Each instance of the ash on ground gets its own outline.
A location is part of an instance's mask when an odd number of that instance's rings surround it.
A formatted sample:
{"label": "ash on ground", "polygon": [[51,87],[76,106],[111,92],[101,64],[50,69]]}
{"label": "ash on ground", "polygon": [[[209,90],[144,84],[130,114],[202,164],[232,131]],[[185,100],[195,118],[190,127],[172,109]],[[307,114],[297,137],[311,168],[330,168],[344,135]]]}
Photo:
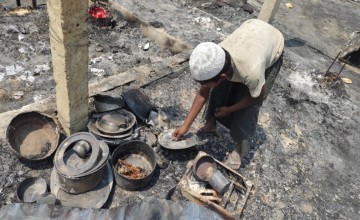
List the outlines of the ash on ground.
{"label": "ash on ground", "polygon": [[[358,2],[352,1],[294,1],[294,9],[289,9],[282,3],[274,23],[286,37],[284,63],[270,95],[264,103],[260,113],[257,133],[251,152],[243,161],[240,173],[255,184],[255,190],[248,201],[243,214],[243,219],[357,219],[360,214],[360,173],[360,135],[360,104],[359,75],[345,68],[341,76],[352,78],[353,84],[333,83],[321,83],[321,79],[336,55],[338,49],[345,45],[348,33],[360,23]],[[0,61],[0,112],[16,109],[24,105],[47,97],[55,92],[51,72],[50,54],[46,7],[42,6],[37,12],[23,17],[11,16],[6,13],[0,13],[0,50],[2,54]],[[253,13],[246,12],[242,6],[228,4],[220,6],[207,1],[161,1],[152,0],[144,3],[138,2],[132,6],[133,10],[139,9],[148,20],[172,34],[187,40],[192,47],[203,40],[218,42],[247,19],[256,17],[260,9],[255,7]],[[145,51],[140,48],[148,42],[139,29],[122,20],[115,14],[117,25],[113,28],[92,28],[90,34],[90,48],[89,77],[90,81],[100,79],[116,73],[122,72],[131,67],[158,62],[172,54],[151,42],[149,50]],[[200,149],[220,160],[224,159],[234,144],[225,128],[218,126],[216,136],[203,138],[199,147],[182,151],[166,150],[156,144],[152,144],[157,153],[162,165],[158,167],[151,183],[146,189],[138,192],[129,192],[116,187],[104,208],[138,202],[147,196],[168,197],[184,173],[187,162],[195,157]],[[190,77],[189,70],[185,69],[147,86],[145,91],[155,105],[167,114],[172,128],[180,125],[190,108],[198,86]],[[40,176],[48,180],[52,163],[31,164],[18,160],[10,151],[6,141],[0,140],[0,206],[18,201],[15,194],[17,184],[27,176]],[[193,131],[201,126],[202,120],[200,116],[192,127]],[[0,3],[0,10],[6,12],[5,3]],[[334,68],[338,71],[342,65],[336,64]],[[154,138],[149,136],[150,143],[154,143]],[[262,1],[250,0],[255,4]],[[180,17],[173,16],[176,12]]]}

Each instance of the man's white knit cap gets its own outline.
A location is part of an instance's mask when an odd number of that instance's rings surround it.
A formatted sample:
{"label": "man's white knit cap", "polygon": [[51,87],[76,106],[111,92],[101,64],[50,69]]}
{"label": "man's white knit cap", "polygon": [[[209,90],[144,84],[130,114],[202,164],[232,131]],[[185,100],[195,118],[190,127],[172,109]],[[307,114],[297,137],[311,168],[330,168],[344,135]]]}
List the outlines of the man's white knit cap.
{"label": "man's white knit cap", "polygon": [[208,80],[214,77],[219,74],[223,67],[225,62],[225,53],[223,49],[218,45],[214,43],[210,42],[205,42],[199,44],[193,51],[190,57],[189,63],[190,71],[192,76],[195,80],[200,81]]}

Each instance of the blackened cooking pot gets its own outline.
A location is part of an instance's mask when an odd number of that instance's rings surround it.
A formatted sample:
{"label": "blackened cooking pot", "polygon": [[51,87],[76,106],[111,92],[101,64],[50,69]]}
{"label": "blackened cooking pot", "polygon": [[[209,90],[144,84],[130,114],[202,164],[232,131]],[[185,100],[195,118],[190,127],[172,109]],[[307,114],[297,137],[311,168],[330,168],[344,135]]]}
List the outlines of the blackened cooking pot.
{"label": "blackened cooking pot", "polygon": [[[156,158],[155,151],[147,143],[136,140],[132,140],[134,141],[129,141],[118,146],[112,155],[111,160],[116,183],[120,187],[124,189],[131,190],[137,190],[146,187],[150,182],[152,178],[155,171],[156,165]],[[127,164],[131,167],[136,169],[142,174],[134,177],[130,174],[126,174],[126,172],[119,172],[119,170],[130,168],[120,164],[120,162]]]}

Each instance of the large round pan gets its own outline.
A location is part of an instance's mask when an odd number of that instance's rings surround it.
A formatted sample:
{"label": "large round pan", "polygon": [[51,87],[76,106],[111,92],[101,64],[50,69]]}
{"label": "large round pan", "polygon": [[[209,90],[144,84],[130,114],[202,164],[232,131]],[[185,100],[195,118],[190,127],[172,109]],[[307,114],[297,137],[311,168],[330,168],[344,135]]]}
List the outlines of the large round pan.
{"label": "large round pan", "polygon": [[47,115],[43,113],[32,111],[34,112],[27,112],[19,114],[13,118],[8,126],[6,133],[6,136],[9,143],[13,152],[19,157],[29,161],[40,161],[45,159],[49,157],[54,153],[58,146],[60,135],[58,124],[54,121],[52,117]]}

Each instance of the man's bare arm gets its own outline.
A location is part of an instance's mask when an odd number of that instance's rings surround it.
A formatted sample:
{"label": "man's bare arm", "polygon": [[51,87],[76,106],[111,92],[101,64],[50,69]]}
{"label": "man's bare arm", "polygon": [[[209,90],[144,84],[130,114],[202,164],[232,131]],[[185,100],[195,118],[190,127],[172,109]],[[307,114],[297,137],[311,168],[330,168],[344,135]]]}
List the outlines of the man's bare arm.
{"label": "man's bare arm", "polygon": [[207,100],[209,96],[210,90],[211,89],[205,86],[201,86],[199,91],[194,100],[191,108],[183,124],[185,126],[189,128],[201,110]]}

